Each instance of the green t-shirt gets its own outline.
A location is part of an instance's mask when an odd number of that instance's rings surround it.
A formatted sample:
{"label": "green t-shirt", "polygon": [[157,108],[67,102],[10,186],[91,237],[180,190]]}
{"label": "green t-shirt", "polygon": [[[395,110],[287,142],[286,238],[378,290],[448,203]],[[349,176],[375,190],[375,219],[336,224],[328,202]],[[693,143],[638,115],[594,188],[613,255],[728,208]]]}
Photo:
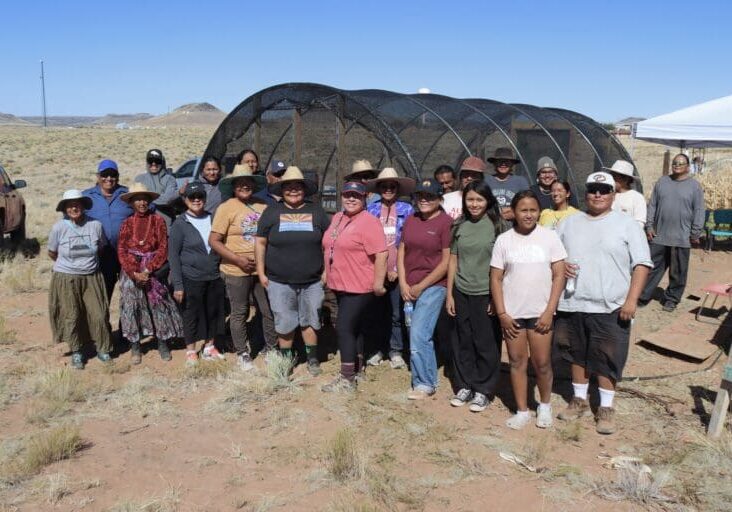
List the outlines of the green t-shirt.
{"label": "green t-shirt", "polygon": [[457,255],[457,271],[455,279],[455,286],[461,292],[468,295],[485,295],[489,293],[490,287],[490,263],[496,236],[494,225],[489,217],[485,216],[476,222],[464,221],[456,228],[450,248],[451,254]]}

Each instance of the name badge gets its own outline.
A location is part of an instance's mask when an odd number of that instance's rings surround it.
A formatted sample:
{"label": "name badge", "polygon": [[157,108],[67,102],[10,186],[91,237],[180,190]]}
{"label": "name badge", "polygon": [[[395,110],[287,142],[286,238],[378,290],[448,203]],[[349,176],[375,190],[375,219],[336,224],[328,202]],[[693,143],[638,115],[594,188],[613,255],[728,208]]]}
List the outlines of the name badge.
{"label": "name badge", "polygon": [[383,228],[385,236],[386,235],[395,235],[396,233],[396,227],[394,226],[388,226]]}

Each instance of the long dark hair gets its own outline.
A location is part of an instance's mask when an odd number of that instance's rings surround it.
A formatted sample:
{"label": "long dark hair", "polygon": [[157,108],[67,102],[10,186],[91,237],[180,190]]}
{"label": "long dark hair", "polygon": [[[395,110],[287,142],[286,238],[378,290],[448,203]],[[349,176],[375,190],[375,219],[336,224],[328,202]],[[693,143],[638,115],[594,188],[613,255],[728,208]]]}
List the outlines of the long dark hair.
{"label": "long dark hair", "polygon": [[499,220],[500,217],[498,209],[498,203],[489,186],[482,180],[477,180],[469,183],[462,191],[462,216],[455,221],[453,229],[453,234],[455,234],[460,225],[465,222],[474,220],[470,216],[467,206],[466,198],[469,191],[474,191],[485,199],[487,203],[485,215],[491,220],[497,233],[499,232],[500,225]]}
{"label": "long dark hair", "polygon": [[529,198],[534,199],[537,203],[539,210],[541,210],[541,204],[539,199],[535,192],[529,189],[518,192],[512,199],[510,205],[511,209],[515,210],[519,202],[523,199]]}
{"label": "long dark hair", "polygon": [[245,154],[250,153],[255,156],[258,165],[259,167],[260,161],[258,154],[252,149],[247,148],[238,153],[236,159],[236,164],[240,164],[242,163],[242,159]]}

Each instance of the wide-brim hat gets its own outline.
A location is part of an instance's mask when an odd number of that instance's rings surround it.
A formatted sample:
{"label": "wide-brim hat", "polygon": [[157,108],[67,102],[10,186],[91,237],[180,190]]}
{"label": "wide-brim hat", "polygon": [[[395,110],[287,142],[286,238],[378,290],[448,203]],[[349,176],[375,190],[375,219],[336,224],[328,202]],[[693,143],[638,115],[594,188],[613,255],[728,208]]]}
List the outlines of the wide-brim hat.
{"label": "wide-brim hat", "polygon": [[92,207],[92,199],[88,197],[82,195],[82,192],[76,189],[71,189],[64,192],[62,198],[57,205],[56,211],[60,212],[64,212],[66,203],[73,200],[77,200],[81,201],[86,211]]}
{"label": "wide-brim hat", "polygon": [[316,182],[305,177],[301,170],[296,166],[289,166],[281,177],[279,182],[268,185],[267,189],[272,194],[282,197],[282,186],[287,183],[294,182],[302,182],[305,189],[305,196],[310,196],[314,194],[318,191],[318,186]]}
{"label": "wide-brim hat", "polygon": [[129,204],[135,196],[146,196],[148,199],[148,201],[152,201],[158,198],[161,195],[155,192],[149,191],[145,185],[141,183],[135,182],[129,187],[128,191],[120,196],[121,200]]}
{"label": "wide-brim hat", "polygon": [[248,178],[254,183],[253,190],[253,194],[263,189],[266,185],[266,179],[264,175],[253,174],[249,166],[240,164],[235,166],[232,173],[220,179],[218,186],[223,200],[233,197],[233,185],[234,181],[240,178]]}
{"label": "wide-brim hat", "polygon": [[350,181],[354,181],[354,175],[368,173],[370,173],[370,177],[367,179],[375,179],[379,171],[372,166],[372,165],[368,160],[362,159],[357,161],[353,163],[352,168],[350,173],[344,177],[344,181],[348,182]]}
{"label": "wide-brim hat", "polygon": [[487,170],[487,165],[483,160],[478,157],[474,156],[468,156],[462,163],[460,167],[459,172],[468,171],[478,172],[484,174]]}
{"label": "wide-brim hat", "polygon": [[414,190],[416,183],[414,179],[406,177],[400,177],[395,169],[390,167],[386,167],[380,172],[376,178],[368,181],[367,184],[367,190],[370,192],[378,192],[379,183],[390,181],[397,182],[398,186],[398,194],[403,195],[410,195]]}
{"label": "wide-brim hat", "polygon": [[494,165],[498,161],[511,161],[514,165],[520,163],[520,160],[516,158],[515,154],[511,148],[503,147],[498,147],[494,152],[494,156],[487,158],[487,161]]}
{"label": "wide-brim hat", "polygon": [[634,180],[635,178],[634,173],[634,169],[633,164],[629,162],[624,160],[618,160],[610,167],[602,167],[603,170],[612,173],[620,175],[626,176]]}

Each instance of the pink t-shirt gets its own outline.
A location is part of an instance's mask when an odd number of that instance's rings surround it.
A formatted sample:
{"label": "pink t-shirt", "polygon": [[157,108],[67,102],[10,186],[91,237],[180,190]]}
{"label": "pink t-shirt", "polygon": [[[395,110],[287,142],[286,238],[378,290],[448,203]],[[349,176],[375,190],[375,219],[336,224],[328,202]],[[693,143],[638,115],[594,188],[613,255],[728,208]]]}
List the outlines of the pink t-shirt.
{"label": "pink t-shirt", "polygon": [[327,281],[327,286],[332,290],[353,293],[368,293],[373,291],[375,254],[387,251],[383,227],[378,218],[364,210],[352,217],[348,217],[342,212],[336,213],[324,235],[322,241]]}
{"label": "pink t-shirt", "polygon": [[[403,226],[401,242],[405,244],[405,250],[404,263],[407,283],[411,286],[417,284],[436,268],[442,259],[442,251],[450,247],[451,237],[452,218],[442,210],[438,216],[424,221],[417,215],[412,215],[407,218]],[[435,285],[446,286],[446,279],[439,280]]]}
{"label": "pink t-shirt", "polygon": [[500,235],[494,245],[490,266],[504,270],[503,293],[506,312],[514,319],[538,318],[545,311],[551,292],[552,278],[551,263],[566,259],[567,253],[556,232],[542,226],[538,225],[529,235],[521,235],[513,229]]}

